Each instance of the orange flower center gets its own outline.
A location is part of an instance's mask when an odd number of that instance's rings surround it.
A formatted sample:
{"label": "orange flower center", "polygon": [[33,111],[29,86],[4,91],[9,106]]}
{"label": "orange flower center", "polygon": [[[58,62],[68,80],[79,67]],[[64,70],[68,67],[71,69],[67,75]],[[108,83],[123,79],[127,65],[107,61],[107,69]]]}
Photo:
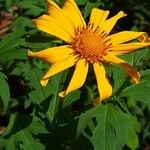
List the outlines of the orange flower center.
{"label": "orange flower center", "polygon": [[75,30],[75,34],[73,38],[72,39],[71,44],[71,48],[74,49],[75,53],[78,57],[82,59],[82,58],[87,60],[88,61],[92,63],[99,61],[103,61],[103,56],[105,56],[108,52],[111,45],[108,38],[106,33],[98,28],[94,30],[92,25],[88,25],[87,27],[77,28],[79,29]]}

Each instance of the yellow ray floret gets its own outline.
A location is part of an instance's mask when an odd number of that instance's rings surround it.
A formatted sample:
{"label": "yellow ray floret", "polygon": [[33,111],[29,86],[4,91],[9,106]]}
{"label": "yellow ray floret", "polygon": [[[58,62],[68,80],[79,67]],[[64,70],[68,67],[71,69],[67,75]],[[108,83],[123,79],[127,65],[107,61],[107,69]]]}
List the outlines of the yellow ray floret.
{"label": "yellow ray floret", "polygon": [[98,89],[100,97],[95,101],[98,103],[108,98],[112,95],[112,88],[108,77],[106,74],[104,66],[105,63],[121,65],[124,69],[127,75],[131,77],[135,84],[140,83],[140,76],[138,72],[130,65],[125,61],[117,56],[122,55],[127,53],[132,52],[150,45],[150,39],[147,34],[148,33],[143,32],[127,31],[122,31],[111,35],[111,31],[119,19],[127,15],[122,11],[118,12],[114,17],[108,18],[110,12],[107,10],[103,10],[94,8],[91,13],[89,23],[86,24],[74,0],[65,0],[63,7],[61,8],[52,0],[47,0],[48,8],[48,14],[45,14],[34,20],[34,22],[38,29],[57,37],[61,39],[67,43],[67,45],[49,48],[41,51],[37,52],[28,51],[28,56],[41,59],[53,65],[48,69],[48,71],[41,80],[41,85],[46,86],[50,77],[60,72],[73,66],[75,66],[75,70],[68,86],[67,89],[59,93],[59,96],[64,97],[69,93],[83,86],[88,72],[89,64],[92,64],[95,73],[97,84]]}
{"label": "yellow ray floret", "polygon": [[73,91],[81,87],[84,83],[85,82],[88,70],[88,64],[85,59],[81,59],[83,60],[79,60],[76,65],[75,70],[69,85],[67,89],[59,94],[62,98],[63,97],[65,96],[72,91]]}
{"label": "yellow ray floret", "polygon": [[65,46],[61,46],[49,48],[38,52],[31,52],[29,49],[28,54],[31,58],[32,57],[39,58],[49,63],[54,63],[59,62],[66,59],[67,58],[71,55],[72,55],[73,51],[68,45],[63,45]]}

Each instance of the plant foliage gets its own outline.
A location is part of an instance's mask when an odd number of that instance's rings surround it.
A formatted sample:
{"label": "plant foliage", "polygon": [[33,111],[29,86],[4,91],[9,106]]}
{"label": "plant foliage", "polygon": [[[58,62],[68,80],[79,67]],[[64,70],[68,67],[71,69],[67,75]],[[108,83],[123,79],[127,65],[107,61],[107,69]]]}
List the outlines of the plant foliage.
{"label": "plant foliage", "polygon": [[[71,70],[67,70],[52,77],[46,87],[42,87],[40,83],[40,79],[48,68],[48,65],[37,59],[31,59],[26,56],[27,49],[32,49],[38,51],[53,46],[61,45],[61,41],[45,33],[38,31],[31,21],[47,11],[46,0],[0,0],[0,12],[8,13],[13,15],[9,29],[0,36],[0,149],[5,150],[42,150],[46,149],[59,150],[107,150],[148,149],[150,141],[150,64],[150,48],[124,55],[123,58],[140,72],[141,76],[141,83],[134,85],[125,74],[121,67],[115,66],[105,66],[111,80],[113,87],[113,94],[109,100],[101,103],[96,106],[93,105],[97,94],[96,86],[93,73],[89,75],[85,84],[82,88],[71,93],[62,100],[57,94],[63,90],[71,74]],[[142,2],[139,0],[123,1],[117,0],[113,1],[95,0],[76,0],[77,3],[82,12],[85,19],[88,18],[92,8],[96,7],[104,9],[110,9],[112,14],[121,9],[130,15],[124,20],[128,23],[119,23],[113,32],[124,30],[139,30],[150,31],[149,21],[150,13],[149,1],[145,0]],[[62,6],[63,0],[55,1]],[[15,5],[16,9],[13,13],[12,10]],[[0,22],[3,21],[0,16]]]}

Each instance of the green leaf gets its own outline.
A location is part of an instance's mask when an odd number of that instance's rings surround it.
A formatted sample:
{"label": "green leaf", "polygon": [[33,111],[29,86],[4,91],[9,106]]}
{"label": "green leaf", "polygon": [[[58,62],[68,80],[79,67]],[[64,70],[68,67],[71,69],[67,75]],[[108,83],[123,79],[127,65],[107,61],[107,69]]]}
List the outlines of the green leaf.
{"label": "green leaf", "polygon": [[86,0],[76,0],[77,4],[80,5],[84,5],[86,2]]}
{"label": "green leaf", "polygon": [[44,149],[44,145],[37,140],[39,139],[33,138],[33,135],[37,135],[35,136],[38,137],[38,134],[41,133],[47,133],[49,132],[45,129],[45,125],[38,117],[34,116],[34,117],[28,115],[18,114],[13,114],[15,115],[11,115],[10,122],[6,130],[10,132],[5,133],[5,135],[3,135],[3,138],[5,138],[7,143],[5,146],[5,148],[9,150],[12,149],[16,150],[17,149],[26,149],[35,150],[35,149],[39,150]]}
{"label": "green leaf", "polygon": [[3,102],[4,108],[3,112],[4,110],[4,113],[7,109],[9,103],[10,97],[10,93],[8,84],[5,78],[4,77],[4,76],[1,72],[0,74],[0,96]]}
{"label": "green leaf", "polygon": [[35,52],[35,50],[37,51],[45,49],[50,47],[53,46],[52,43],[52,39],[49,35],[49,37],[44,35],[42,35],[38,33],[37,34],[33,34],[29,36],[25,39],[25,42],[20,45],[34,50]]}
{"label": "green leaf", "polygon": [[49,84],[45,87],[43,87],[40,83],[40,81],[42,77],[43,73],[42,68],[44,68],[48,65],[43,64],[41,61],[39,61],[36,63],[36,67],[34,64],[34,68],[31,68],[31,66],[29,62],[22,62],[18,63],[16,69],[15,67],[13,71],[12,69],[11,75],[19,75],[17,76],[23,75],[26,79],[27,80],[29,81],[30,91],[29,96],[29,100],[35,104],[39,104],[38,105],[41,103],[47,98],[51,95],[53,90],[51,90],[52,88]]}
{"label": "green leaf", "polygon": [[54,89],[50,92],[52,92],[51,100],[49,104],[48,111],[47,109],[46,115],[49,121],[52,123],[54,119],[56,112],[57,112],[60,98],[59,98],[58,94],[60,87],[61,79],[63,74],[62,72],[58,74],[53,77],[52,78],[52,79],[49,84]]}
{"label": "green leaf", "polygon": [[140,73],[141,77],[141,80],[144,81],[150,81],[150,69],[146,69],[148,70],[145,70]]}
{"label": "green leaf", "polygon": [[124,70],[123,69],[123,68],[115,66],[113,66],[111,70],[112,72],[114,84],[113,85],[113,93],[116,94],[120,89],[121,91],[121,88],[126,79],[126,75]]}
{"label": "green leaf", "polygon": [[141,102],[145,103],[149,103],[150,101],[150,89],[149,91],[150,87],[150,82],[148,81],[144,81],[142,82],[138,83],[140,84],[135,84],[130,86],[126,88],[121,92],[120,97],[125,97],[132,98]]}
{"label": "green leaf", "polygon": [[[31,67],[29,63],[22,63],[18,64],[18,68],[14,69],[11,74],[15,74],[19,75],[24,74],[24,75],[30,82],[31,91],[29,94],[29,100],[35,104],[42,105],[43,105],[42,107],[46,112],[45,111],[47,117],[50,122],[52,122],[54,118],[58,108],[59,102],[60,97],[59,99],[58,93],[60,89],[61,88],[62,88],[61,82],[64,77],[64,73],[63,72],[56,75],[50,78],[49,82],[46,87],[43,87],[40,82],[41,78],[42,78],[43,74],[42,68],[47,68],[47,64],[45,67],[45,64],[41,63],[41,61],[35,61],[34,63],[35,67],[31,69]],[[65,78],[66,80],[66,76],[65,74]],[[18,69],[19,68],[21,69]]]}
{"label": "green leaf", "polygon": [[23,1],[16,0],[16,2],[17,6],[21,8],[26,10],[25,13],[26,15],[30,15],[37,16],[41,14],[43,12],[45,12],[45,7],[44,9],[45,3],[45,1],[35,0],[29,1],[31,0],[21,0]]}
{"label": "green leaf", "polygon": [[87,1],[86,6],[85,4],[84,14],[84,18],[87,18],[89,14],[90,14],[92,9],[98,7],[100,2],[100,0],[97,0],[94,2]]}
{"label": "green leaf", "polygon": [[144,56],[146,56],[148,54],[149,50],[148,48],[144,48],[146,49],[142,49],[138,51],[123,55],[122,58],[128,62],[128,63],[132,65],[136,65],[136,66],[141,64],[142,58],[144,58]]}
{"label": "green leaf", "polygon": [[26,30],[27,26],[28,27],[32,28],[31,27],[33,28],[33,24],[31,19],[30,21],[30,19],[26,17],[21,16],[19,17],[14,21],[12,25],[15,31],[22,31],[22,32]]}
{"label": "green leaf", "polygon": [[11,33],[7,34],[4,36],[2,38],[0,42],[0,53],[1,57],[0,60],[3,62],[5,62],[5,59],[7,59],[11,58],[11,60],[15,58],[26,58],[26,53],[24,49],[22,48],[20,48],[20,46],[25,44],[25,40],[23,36],[23,35],[27,33],[25,30],[25,27],[28,26],[33,27],[32,22],[32,21],[25,17],[18,17],[13,23],[13,30],[15,30]]}
{"label": "green leaf", "polygon": [[30,92],[29,96],[31,101],[37,104],[40,104],[44,100],[51,94],[51,90],[50,86],[43,87],[40,83],[40,81],[42,77],[42,72],[38,69],[40,68],[36,68],[32,69],[29,73],[29,78],[31,85],[31,87],[34,89]]}
{"label": "green leaf", "polygon": [[[23,35],[23,32],[21,31],[15,31],[17,32],[10,33],[4,36],[3,37],[1,41],[0,42],[0,56],[1,54],[0,60],[1,62],[5,62],[8,58],[8,57],[12,59],[13,58],[19,58],[21,54],[21,57],[25,57],[25,51],[24,51],[20,49],[15,49],[20,46],[23,42],[24,44],[24,40],[21,36]],[[15,42],[14,40],[15,38]]]}
{"label": "green leaf", "polygon": [[12,7],[12,2],[13,4],[12,0],[7,0],[5,4],[5,6],[8,10],[9,9]]}
{"label": "green leaf", "polygon": [[84,130],[91,120],[97,113],[98,115],[99,109],[99,107],[94,107],[96,108],[93,108],[87,111],[83,114],[80,116],[78,124],[77,133],[77,137],[81,136],[80,135]]}
{"label": "green leaf", "polygon": [[[94,146],[94,150],[99,150],[100,146],[101,148],[101,150],[121,150],[125,144],[128,144],[131,139],[131,138],[128,137],[131,136],[135,138],[132,140],[137,140],[137,135],[136,133],[139,129],[139,125],[134,117],[133,118],[130,114],[126,114],[120,110],[117,106],[113,106],[112,104],[100,104],[94,108],[90,109],[80,116],[78,124],[77,132],[77,136],[84,132],[85,128],[87,129],[89,123],[93,120],[94,123],[96,121],[95,129],[90,132],[92,132],[91,141],[92,142]],[[136,147],[139,145],[133,145]],[[131,142],[130,145],[131,147]]]}
{"label": "green leaf", "polygon": [[77,91],[72,92],[69,94],[64,98],[62,108],[64,108],[68,106],[79,99],[80,97],[80,91],[77,90]]}
{"label": "green leaf", "polygon": [[6,140],[0,137],[0,149],[3,150],[6,144]]}

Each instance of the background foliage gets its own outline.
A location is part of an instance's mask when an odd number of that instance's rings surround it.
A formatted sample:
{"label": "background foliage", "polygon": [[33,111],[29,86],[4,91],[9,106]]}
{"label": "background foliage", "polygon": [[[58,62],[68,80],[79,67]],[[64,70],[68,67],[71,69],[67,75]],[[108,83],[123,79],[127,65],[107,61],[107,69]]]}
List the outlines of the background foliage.
{"label": "background foliage", "polygon": [[[42,87],[39,82],[48,65],[37,59],[31,59],[26,56],[26,50],[31,49],[38,51],[53,46],[62,44],[62,41],[58,40],[51,36],[37,30],[32,23],[32,19],[37,17],[47,11],[45,0],[0,0],[0,89],[0,149],[9,150],[41,150],[45,149],[58,150],[122,150],[132,150],[139,149],[148,150],[150,147],[150,78],[150,54],[149,47],[122,57],[138,69],[141,74],[141,82],[136,85],[132,85],[129,78],[125,76],[123,70],[117,66],[106,66],[113,86],[113,95],[109,101],[106,101],[96,106],[93,106],[94,99],[98,96],[93,71],[90,71],[85,85],[80,89],[66,96],[63,100],[58,96],[58,92],[62,90],[65,86],[71,73],[71,69],[53,76],[47,87]],[[117,0],[111,1],[105,0],[76,0],[79,6],[85,19],[88,20],[90,12],[93,7],[97,7],[111,10],[111,16],[121,10],[125,11],[129,16],[118,22],[113,32],[124,30],[134,30],[150,32],[150,24],[149,20],[150,16],[150,6],[148,0],[136,0],[125,1]],[[56,0],[61,6],[64,0]]]}

